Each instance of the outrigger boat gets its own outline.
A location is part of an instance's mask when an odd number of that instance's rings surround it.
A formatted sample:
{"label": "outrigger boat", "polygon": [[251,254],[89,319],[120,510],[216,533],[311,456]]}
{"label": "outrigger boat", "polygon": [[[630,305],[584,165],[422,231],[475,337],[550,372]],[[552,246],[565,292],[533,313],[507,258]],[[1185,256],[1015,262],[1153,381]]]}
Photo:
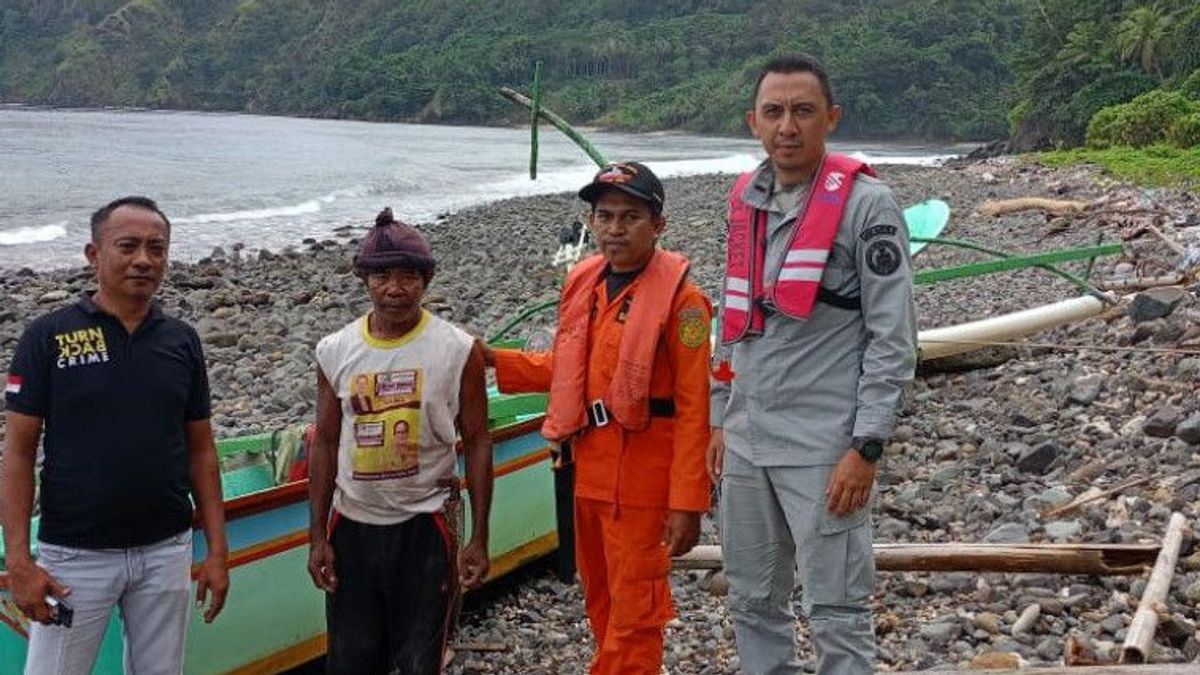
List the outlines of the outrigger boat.
{"label": "outrigger boat", "polygon": [[[306,457],[305,427],[299,426],[267,433],[218,441],[230,553],[231,592],[222,614],[213,624],[204,624],[197,609],[190,620],[185,660],[187,673],[274,673],[310,661],[325,652],[325,619],[323,594],[316,589],[307,575],[308,480],[287,480],[296,463]],[[494,446],[495,496],[492,510],[489,552],[491,563],[489,582],[556,549],[559,541],[550,448],[540,434],[544,395],[505,396],[493,394],[489,400],[489,420]],[[27,647],[29,621],[13,604],[3,567],[3,553],[0,549],[0,675],[21,674]],[[117,611],[113,611],[93,673],[103,675],[123,673],[121,623]],[[198,564],[206,555],[203,533],[194,529],[193,561]],[[36,541],[37,518],[33,519],[33,537]]]}
{"label": "outrigger boat", "polygon": [[[188,674],[229,673],[276,673],[322,656],[326,645],[323,599],[307,575],[308,483],[293,472],[296,461],[305,457],[305,427],[298,426],[267,433],[218,441],[229,543],[231,591],[224,611],[213,624],[204,624],[197,611],[191,618],[184,664]],[[494,445],[495,482],[489,548],[491,581],[560,548],[560,577],[572,575],[571,499],[573,480],[570,464],[555,466],[550,447],[540,433],[546,401],[545,395],[504,396],[492,391],[489,396],[489,424]],[[994,260],[916,273],[915,283],[925,283],[1036,266],[1068,279],[1085,293],[1080,297],[1002,317],[920,332],[921,358],[932,359],[976,349],[988,340],[1005,340],[1093,316],[1113,301],[1082,279],[1053,266],[1067,260],[1088,260],[1122,251],[1119,243],[1017,256],[966,242],[939,238],[949,218],[949,207],[933,199],[905,209],[913,256],[927,243],[963,247],[992,255]],[[0,675],[18,675],[25,660],[29,623],[12,601],[3,567],[3,549],[0,541]],[[120,618],[113,612],[94,673],[105,675],[123,673]],[[600,153],[556,115],[538,106],[536,88],[534,102],[508,89],[501,93],[533,110],[533,116],[557,125],[600,165],[606,163]],[[489,340],[498,346],[520,346],[522,342],[504,338],[531,316],[555,309],[554,298],[533,303]],[[194,560],[197,564],[206,556],[203,534],[194,530]],[[571,257],[577,257],[583,246],[575,242]],[[536,163],[536,123],[531,171]],[[36,517],[31,530],[36,541]],[[470,504],[462,485],[464,504]]]}

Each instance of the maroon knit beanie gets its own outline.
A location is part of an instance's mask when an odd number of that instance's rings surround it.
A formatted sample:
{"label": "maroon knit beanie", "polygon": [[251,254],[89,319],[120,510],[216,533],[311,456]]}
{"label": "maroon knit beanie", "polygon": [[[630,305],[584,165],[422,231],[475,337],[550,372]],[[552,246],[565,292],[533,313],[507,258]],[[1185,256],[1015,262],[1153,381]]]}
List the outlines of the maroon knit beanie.
{"label": "maroon knit beanie", "polygon": [[386,208],[376,216],[375,225],[363,239],[359,254],[354,258],[355,271],[360,276],[395,268],[402,268],[415,270],[421,273],[427,284],[433,275],[436,267],[436,261],[427,242],[419,232],[411,226],[394,219],[392,209]]}

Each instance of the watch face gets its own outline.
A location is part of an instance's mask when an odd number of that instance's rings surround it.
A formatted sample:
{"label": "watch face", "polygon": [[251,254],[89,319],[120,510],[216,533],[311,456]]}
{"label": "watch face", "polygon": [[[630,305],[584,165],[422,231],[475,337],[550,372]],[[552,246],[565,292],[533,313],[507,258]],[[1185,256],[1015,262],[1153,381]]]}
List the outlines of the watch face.
{"label": "watch face", "polygon": [[870,461],[876,461],[883,455],[883,442],[876,440],[869,440],[861,444],[859,451],[864,458]]}

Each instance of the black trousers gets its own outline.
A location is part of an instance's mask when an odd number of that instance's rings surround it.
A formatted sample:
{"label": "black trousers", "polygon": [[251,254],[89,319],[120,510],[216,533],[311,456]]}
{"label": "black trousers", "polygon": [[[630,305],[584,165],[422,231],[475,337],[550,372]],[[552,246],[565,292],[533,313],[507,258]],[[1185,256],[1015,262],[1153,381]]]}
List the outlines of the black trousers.
{"label": "black trousers", "polygon": [[331,675],[437,675],[440,671],[450,624],[450,613],[457,584],[455,542],[442,513],[422,514],[400,524],[383,526],[363,524],[338,515],[331,535],[338,586],[336,592],[326,595],[328,639],[327,672]]}

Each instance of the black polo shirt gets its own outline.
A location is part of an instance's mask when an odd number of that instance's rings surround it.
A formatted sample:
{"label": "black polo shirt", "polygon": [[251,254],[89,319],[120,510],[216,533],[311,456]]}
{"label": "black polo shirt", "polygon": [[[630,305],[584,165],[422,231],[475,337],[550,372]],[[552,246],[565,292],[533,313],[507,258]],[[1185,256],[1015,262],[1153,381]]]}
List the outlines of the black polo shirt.
{"label": "black polo shirt", "polygon": [[40,541],[79,548],[126,548],[154,543],[189,528],[192,514],[185,422],[207,419],[211,414],[208,382],[201,342],[192,326],[162,313],[157,304],[131,336],[117,318],[103,311],[85,294],[77,303],[37,318],[25,331],[14,354],[6,389],[7,409],[44,419]]}

